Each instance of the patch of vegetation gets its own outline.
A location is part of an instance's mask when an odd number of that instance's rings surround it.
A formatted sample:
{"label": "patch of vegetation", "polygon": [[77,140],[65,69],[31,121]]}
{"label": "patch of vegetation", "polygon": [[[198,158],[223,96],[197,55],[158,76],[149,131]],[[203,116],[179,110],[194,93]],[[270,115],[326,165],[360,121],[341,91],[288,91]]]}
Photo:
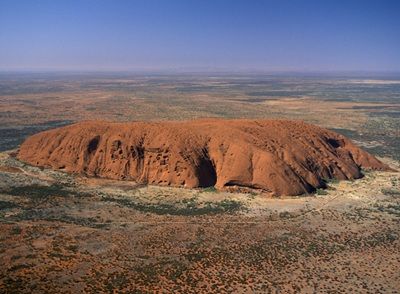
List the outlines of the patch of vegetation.
{"label": "patch of vegetation", "polygon": [[31,209],[26,209],[21,213],[10,218],[17,221],[26,220],[41,220],[53,222],[59,222],[77,225],[86,227],[102,229],[108,228],[110,224],[108,223],[99,223],[97,219],[93,217],[86,218],[80,217],[71,216],[63,214],[52,214],[45,210]]}
{"label": "patch of vegetation", "polygon": [[170,264],[170,269],[169,267],[167,278],[173,281],[175,281],[187,270],[187,266],[184,264],[178,261],[171,261]]}
{"label": "patch of vegetation", "polygon": [[157,262],[147,264],[143,264],[137,267],[133,270],[139,275],[141,281],[142,281],[146,284],[152,284],[158,281],[162,277],[163,277],[169,280],[175,281],[187,270],[187,266],[179,260],[176,260],[164,258]]}
{"label": "patch of vegetation", "polygon": [[33,184],[35,185],[24,186],[12,187],[8,189],[3,189],[5,188],[0,189],[0,193],[2,193],[14,196],[20,196],[30,198],[30,199],[39,201],[48,199],[48,198],[53,196],[66,197],[85,197],[90,196],[90,194],[82,192],[67,190],[64,185],[57,184],[53,184],[48,186]]}
{"label": "patch of vegetation", "polygon": [[190,216],[210,214],[229,213],[234,213],[239,211],[243,209],[242,203],[232,200],[225,200],[218,202],[205,202],[204,205],[197,204],[193,201],[187,201],[185,206],[181,207],[176,205],[168,204],[148,204],[136,202],[123,198],[115,198],[106,196],[108,197],[102,197],[102,201],[114,202],[122,206],[128,207],[143,212],[152,213],[162,215],[166,214],[175,215],[179,215]]}
{"label": "patch of vegetation", "polygon": [[339,180],[335,178],[324,178],[323,181],[327,184],[335,184],[339,183]]}
{"label": "patch of vegetation", "polygon": [[185,256],[186,259],[190,262],[196,262],[200,261],[206,257],[208,257],[207,256],[206,252],[197,250],[195,250],[195,251],[187,253]]}
{"label": "patch of vegetation", "polygon": [[10,232],[12,235],[20,235],[22,232],[22,228],[18,226],[14,226],[14,228],[13,226]]}
{"label": "patch of vegetation", "polygon": [[328,195],[328,192],[326,190],[319,188],[317,188],[315,193],[318,195]]}
{"label": "patch of vegetation", "polygon": [[382,212],[386,212],[387,213],[395,216],[400,217],[400,204],[390,204],[385,206],[381,205],[378,206],[377,209],[378,210]]}
{"label": "patch of vegetation", "polygon": [[382,191],[381,192],[385,195],[395,197],[399,197],[400,195],[400,190],[395,188],[384,188],[380,190]]}
{"label": "patch of vegetation", "polygon": [[109,294],[115,292],[116,289],[122,289],[127,285],[129,284],[129,281],[126,274],[124,273],[120,273],[116,272],[118,273],[112,273],[108,275],[107,280],[105,283],[105,288]]}
{"label": "patch of vegetation", "polygon": [[[387,246],[397,241],[399,237],[397,233],[390,230],[385,231],[364,235],[355,236],[352,234],[341,234],[320,235],[312,231],[304,231],[294,232],[278,236],[268,236],[263,241],[257,242],[246,248],[241,248],[242,256],[246,256],[244,263],[248,264],[262,270],[263,266],[261,265],[260,260],[266,261],[276,269],[285,269],[287,265],[295,262],[301,258],[318,257],[329,260],[336,254],[344,251],[357,250],[365,248],[372,248],[383,245]],[[235,259],[234,254],[230,259]]]}
{"label": "patch of vegetation", "polygon": [[10,209],[18,207],[18,205],[12,202],[6,201],[4,201],[0,200],[0,210],[3,210]]}
{"label": "patch of vegetation", "polygon": [[30,264],[17,264],[19,265],[15,265],[10,268],[9,269],[8,271],[12,272],[17,271],[23,269],[29,268],[33,266]]}
{"label": "patch of vegetation", "polygon": [[44,123],[38,124],[34,124],[27,126],[22,126],[10,128],[2,128],[0,131],[0,151],[4,151],[13,149],[19,146],[23,142],[25,138],[36,133],[53,128],[63,126],[71,123],[72,121],[67,120],[63,121],[59,120],[57,121],[51,121]]}
{"label": "patch of vegetation", "polygon": [[[31,289],[32,291],[32,286],[28,283],[26,279],[19,277],[11,277],[11,275],[7,276],[2,279],[2,293],[21,293],[23,288],[24,289]],[[19,269],[11,268],[8,270],[10,271]]]}
{"label": "patch of vegetation", "polygon": [[15,256],[11,256],[11,261],[15,261],[21,258],[23,256],[19,255],[13,255]]}
{"label": "patch of vegetation", "polygon": [[215,193],[219,191],[214,187],[216,186],[211,186],[209,187],[204,188],[203,187],[202,192],[210,192]]}
{"label": "patch of vegetation", "polygon": [[280,218],[293,218],[294,216],[291,212],[287,211],[282,211],[284,212],[280,212],[279,215]]}
{"label": "patch of vegetation", "polygon": [[71,257],[60,252],[49,252],[47,256],[51,258],[56,258],[62,261],[67,261],[71,259]]}
{"label": "patch of vegetation", "polygon": [[78,251],[79,246],[75,244],[71,244],[73,245],[68,245],[66,248],[70,251],[74,252],[72,253],[77,253]]}

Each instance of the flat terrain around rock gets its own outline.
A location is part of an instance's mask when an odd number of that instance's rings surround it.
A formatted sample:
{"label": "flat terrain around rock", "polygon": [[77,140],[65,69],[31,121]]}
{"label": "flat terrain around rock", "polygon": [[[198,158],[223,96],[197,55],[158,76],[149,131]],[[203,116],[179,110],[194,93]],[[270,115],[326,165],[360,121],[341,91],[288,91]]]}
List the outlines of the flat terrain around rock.
{"label": "flat terrain around rock", "polygon": [[[27,165],[2,152],[0,156],[0,207],[0,293],[77,293],[81,292],[94,293],[125,292],[138,293],[327,293],[331,292],[354,293],[397,293],[399,288],[400,244],[400,177],[397,171],[370,171],[361,179],[354,181],[331,181],[324,192],[300,197],[267,198],[256,194],[219,192],[209,188],[188,189],[139,184],[135,182],[86,177]],[[382,159],[393,168],[399,169],[399,162]]]}
{"label": "flat terrain around rock", "polygon": [[[400,288],[400,174],[392,171],[361,171],[365,176],[356,180],[323,179],[327,187],[299,197],[265,197],[265,192],[256,189],[243,193],[218,190],[212,187],[184,189],[179,187],[144,184],[129,180],[109,179],[64,172],[57,165],[51,169],[26,164],[5,153],[0,154],[0,293],[253,293],[398,293]],[[241,75],[237,74],[207,75],[91,74],[53,74],[40,75],[24,73],[0,76],[0,152],[17,148],[27,137],[44,130],[84,120],[137,121],[190,120],[207,117],[226,119],[281,119],[300,120],[333,130],[348,137],[358,146],[376,156],[383,162],[398,170],[400,157],[400,84],[397,77],[374,78],[356,77]]]}

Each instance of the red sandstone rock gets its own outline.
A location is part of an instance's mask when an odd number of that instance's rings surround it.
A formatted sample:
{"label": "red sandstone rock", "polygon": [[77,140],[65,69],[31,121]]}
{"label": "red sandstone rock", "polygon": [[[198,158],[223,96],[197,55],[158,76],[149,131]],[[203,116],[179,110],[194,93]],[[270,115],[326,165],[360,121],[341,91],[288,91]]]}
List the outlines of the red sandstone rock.
{"label": "red sandstone rock", "polygon": [[21,145],[18,158],[33,165],[62,169],[69,172],[114,179],[131,180],[143,183],[190,187],[188,188],[214,186],[219,189],[242,187],[269,191],[276,195],[298,195],[314,191],[317,187],[325,187],[324,179],[332,178],[343,179],[356,179],[361,177],[360,167],[383,170],[389,167],[356,146],[348,139],[334,132],[299,121],[273,120],[219,120],[215,119],[178,122],[136,122],[124,123],[102,122],[83,122],[39,133],[30,137]]}

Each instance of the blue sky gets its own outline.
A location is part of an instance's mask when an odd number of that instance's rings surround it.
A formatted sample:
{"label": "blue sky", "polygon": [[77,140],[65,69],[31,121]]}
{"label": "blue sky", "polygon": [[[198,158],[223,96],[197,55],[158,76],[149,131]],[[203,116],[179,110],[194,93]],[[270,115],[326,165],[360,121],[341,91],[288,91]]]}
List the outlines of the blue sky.
{"label": "blue sky", "polygon": [[336,0],[304,1],[279,0],[273,1],[229,0],[183,0],[179,1],[169,0],[79,0],[28,1],[10,0],[0,0],[0,70],[26,69],[87,70],[231,70],[292,71],[400,71],[400,1],[377,0],[373,1]]}

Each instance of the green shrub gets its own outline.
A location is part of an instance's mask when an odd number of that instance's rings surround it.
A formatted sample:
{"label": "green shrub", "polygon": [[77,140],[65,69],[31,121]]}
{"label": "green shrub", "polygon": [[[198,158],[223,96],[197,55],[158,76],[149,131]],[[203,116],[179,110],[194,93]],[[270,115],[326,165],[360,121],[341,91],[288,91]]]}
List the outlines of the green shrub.
{"label": "green shrub", "polygon": [[400,191],[399,189],[391,188],[385,188],[381,189],[381,191],[384,195],[391,196],[395,196],[393,197],[400,196]]}
{"label": "green shrub", "polygon": [[218,192],[218,190],[213,186],[209,186],[211,187],[207,187],[203,189],[203,192]]}
{"label": "green shrub", "polygon": [[328,195],[328,192],[326,190],[318,188],[316,191],[316,194],[319,195]]}

